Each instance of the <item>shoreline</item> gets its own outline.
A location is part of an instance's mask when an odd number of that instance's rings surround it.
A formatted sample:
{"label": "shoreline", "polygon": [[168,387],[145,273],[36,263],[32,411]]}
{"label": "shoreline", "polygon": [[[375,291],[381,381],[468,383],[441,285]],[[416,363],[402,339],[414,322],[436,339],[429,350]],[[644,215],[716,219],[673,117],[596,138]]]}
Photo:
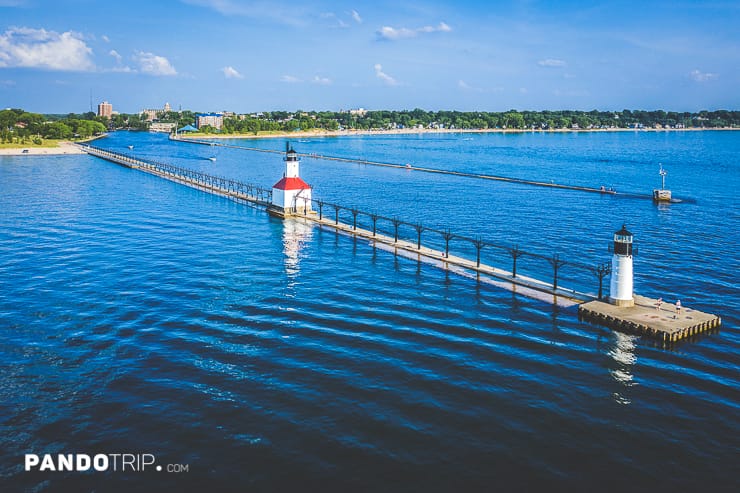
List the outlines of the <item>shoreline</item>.
{"label": "shoreline", "polygon": [[84,154],[85,152],[72,142],[61,142],[55,147],[35,147],[31,146],[27,147],[0,148],[0,156],[20,156],[43,155],[61,155]]}
{"label": "shoreline", "polygon": [[514,129],[403,129],[377,130],[330,130],[316,129],[308,131],[304,131],[269,133],[255,135],[251,133],[247,134],[207,134],[196,133],[188,134],[178,134],[178,138],[219,139],[262,139],[299,137],[297,138],[379,135],[448,134],[470,134],[493,133],[511,134],[532,133],[589,133],[612,132],[691,132],[714,131],[736,131],[740,128],[726,127],[719,128],[699,128],[667,129],[645,128],[641,129],[621,128],[595,129],[554,129],[550,130]]}
{"label": "shoreline", "polygon": [[85,151],[75,144],[88,142],[102,138],[107,136],[107,133],[77,142],[67,141],[60,141],[56,147],[23,146],[0,148],[0,156],[19,156],[42,155],[62,155],[85,154]]}

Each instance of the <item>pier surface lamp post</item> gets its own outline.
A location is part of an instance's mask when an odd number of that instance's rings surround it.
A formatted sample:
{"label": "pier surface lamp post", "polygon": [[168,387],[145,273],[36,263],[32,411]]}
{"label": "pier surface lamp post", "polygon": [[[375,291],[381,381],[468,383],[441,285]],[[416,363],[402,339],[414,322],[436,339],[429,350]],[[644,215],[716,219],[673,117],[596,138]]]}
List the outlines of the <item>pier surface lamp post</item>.
{"label": "pier surface lamp post", "polygon": [[633,287],[633,236],[623,224],[621,229],[614,234],[611,275],[609,301],[616,306],[625,307],[629,307],[634,306]]}

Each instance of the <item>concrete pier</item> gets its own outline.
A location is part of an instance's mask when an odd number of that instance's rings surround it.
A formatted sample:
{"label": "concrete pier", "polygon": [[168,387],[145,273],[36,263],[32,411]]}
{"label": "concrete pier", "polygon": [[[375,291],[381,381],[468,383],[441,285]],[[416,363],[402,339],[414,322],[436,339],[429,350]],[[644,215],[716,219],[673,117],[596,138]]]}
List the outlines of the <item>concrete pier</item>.
{"label": "concrete pier", "polygon": [[562,306],[573,306],[593,299],[594,295],[563,287],[554,288],[552,284],[533,278],[519,274],[515,276],[512,272],[468,259],[453,255],[446,255],[444,251],[433,249],[408,241],[385,235],[324,217],[320,218],[314,211],[307,214],[282,215],[283,219],[288,220],[312,222],[343,234],[365,240],[373,246],[381,248],[405,257],[427,262],[445,269],[457,268],[461,271],[468,271],[504,282],[496,285],[510,288],[522,294],[535,298],[549,301]]}
{"label": "concrete pier", "polygon": [[686,307],[682,307],[680,314],[676,314],[675,305],[664,303],[658,309],[658,300],[635,295],[635,305],[630,307],[620,307],[601,301],[591,301],[580,305],[578,309],[579,319],[618,330],[645,336],[665,342],[675,342],[716,328],[721,325],[721,318],[716,315],[706,313]]}
{"label": "concrete pier", "polygon": [[[472,273],[482,282],[487,282],[518,293],[562,306],[578,306],[578,317],[582,320],[614,329],[644,336],[666,343],[672,343],[695,335],[713,330],[721,325],[721,317],[685,307],[677,315],[675,305],[664,303],[658,310],[657,300],[634,295],[634,306],[619,306],[596,300],[594,295],[558,286],[533,278],[520,275],[472,260],[427,247],[418,242],[403,240],[341,222],[338,215],[333,220],[309,210],[287,211],[281,208],[278,215],[286,221],[298,221],[316,224],[320,227],[365,240],[373,246],[401,256],[427,262],[438,267],[464,275]],[[266,208],[271,214],[276,212],[271,208],[273,191],[227,178],[213,176],[187,169],[112,152],[86,145],[79,145],[83,150],[91,155],[131,168],[146,172],[202,191],[219,195],[244,203]]]}
{"label": "concrete pier", "polygon": [[[366,165],[427,173],[441,174],[469,178],[505,182],[523,185],[535,186],[548,188],[595,193],[605,195],[633,198],[652,199],[652,195],[619,192],[601,187],[591,187],[562,184],[495,175],[483,174],[426,167],[408,164],[389,163],[362,159],[331,156],[314,153],[299,153],[298,156],[308,158],[331,161]],[[193,144],[225,147],[263,153],[281,153],[282,151],[222,143],[217,143],[208,141],[178,137],[170,140]]]}

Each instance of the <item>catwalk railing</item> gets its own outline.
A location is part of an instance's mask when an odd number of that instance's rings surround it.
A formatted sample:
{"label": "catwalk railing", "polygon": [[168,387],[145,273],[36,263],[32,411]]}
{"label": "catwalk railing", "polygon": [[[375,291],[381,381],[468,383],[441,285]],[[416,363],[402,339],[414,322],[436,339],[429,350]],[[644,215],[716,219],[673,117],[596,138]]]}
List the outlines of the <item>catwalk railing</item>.
{"label": "catwalk railing", "polygon": [[[328,219],[336,225],[344,224],[353,231],[360,229],[371,232],[372,238],[381,235],[392,238],[394,243],[405,242],[414,244],[420,253],[423,248],[440,250],[447,259],[453,254],[459,257],[475,258],[475,268],[484,264],[510,267],[509,276],[514,279],[521,275],[522,269],[527,269],[528,273],[542,273],[543,268],[551,272],[551,290],[558,291],[564,268],[569,271],[568,280],[573,281],[580,278],[579,286],[597,288],[597,294],[591,298],[604,299],[604,281],[611,271],[611,262],[599,263],[592,265],[566,258],[558,253],[547,255],[524,249],[517,244],[503,244],[478,235],[474,237],[456,233],[448,229],[439,229],[425,226],[422,222],[409,222],[396,217],[390,217],[331,202],[321,199],[311,199],[311,207],[298,206],[289,211],[296,216],[308,218],[315,214],[321,224]],[[583,283],[584,276],[592,279],[592,283]]]}
{"label": "catwalk railing", "polygon": [[[497,242],[481,236],[468,236],[454,232],[449,229],[437,229],[426,226],[420,222],[409,222],[396,217],[390,217],[319,199],[310,199],[311,206],[294,207],[289,213],[325,224],[339,226],[350,233],[359,229],[369,232],[371,238],[381,236],[392,239],[391,244],[402,242],[414,244],[420,253],[425,249],[440,251],[445,259],[452,254],[458,257],[475,259],[474,265],[470,260],[470,267],[482,271],[482,266],[505,265],[512,267],[510,271],[505,271],[506,276],[515,281],[520,277],[523,269],[536,275],[549,270],[551,274],[550,290],[554,293],[563,291],[560,285],[564,270],[568,272],[567,280],[583,287],[589,286],[598,287],[596,298],[603,298],[605,277],[610,274],[610,263],[591,265],[565,258],[558,253],[547,255],[524,249],[517,244],[512,245]],[[225,177],[212,175],[170,164],[107,150],[88,145],[81,145],[89,154],[150,173],[206,191],[261,206],[270,206],[273,191],[260,186]],[[582,282],[585,274],[592,282]],[[564,290],[575,294],[576,290]],[[595,296],[586,294],[589,299]]]}
{"label": "catwalk railing", "polygon": [[272,193],[271,189],[225,177],[207,174],[198,171],[153,160],[133,156],[128,154],[114,152],[88,145],[79,145],[89,154],[132,168],[138,169],[178,182],[190,185],[239,200],[266,206],[270,204],[272,199]]}

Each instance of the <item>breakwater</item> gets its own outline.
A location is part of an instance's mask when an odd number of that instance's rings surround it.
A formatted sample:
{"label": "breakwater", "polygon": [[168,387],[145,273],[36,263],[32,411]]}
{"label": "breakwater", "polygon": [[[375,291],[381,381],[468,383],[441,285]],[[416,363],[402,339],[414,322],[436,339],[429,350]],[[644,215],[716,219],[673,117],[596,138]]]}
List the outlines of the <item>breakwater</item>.
{"label": "breakwater", "polygon": [[[619,192],[611,188],[603,187],[590,187],[564,184],[496,175],[474,173],[419,166],[410,164],[402,164],[324,155],[316,153],[298,153],[298,156],[311,159],[324,160],[398,169],[428,173],[448,175],[476,179],[505,182],[523,185],[600,194],[615,197],[653,200],[652,194],[645,194],[626,192]],[[266,153],[281,154],[282,151],[230,144],[203,140],[178,137],[172,137],[172,140],[199,145],[214,146]],[[687,199],[672,198],[672,202],[690,202],[693,200]]]}
{"label": "breakwater", "polygon": [[268,206],[272,197],[272,190],[229,178],[211,175],[185,168],[121,153],[117,153],[85,144],[77,144],[89,154],[133,169],[137,169],[169,180],[204,191],[227,197],[239,202],[261,206]]}
{"label": "breakwater", "polygon": [[[684,315],[685,319],[667,325],[645,313],[645,307],[655,305],[657,301],[644,297],[636,315],[635,309],[618,308],[602,301],[604,278],[611,272],[607,263],[590,266],[562,257],[558,253],[548,256],[523,250],[517,245],[511,246],[455,234],[451,231],[426,228],[422,223],[410,223],[395,217],[389,217],[313,198],[310,207],[290,208],[279,214],[287,220],[302,220],[368,241],[372,246],[387,249],[395,254],[427,262],[445,269],[474,272],[477,277],[486,276],[495,284],[528,296],[567,306],[584,303],[579,309],[579,318],[601,325],[654,338],[665,343],[672,343],[719,327],[721,320],[718,316],[687,309],[693,316]],[[224,177],[215,176],[168,164],[113,152],[87,145],[80,146],[90,154],[131,168],[138,169],[204,191],[224,196],[242,202],[271,209],[272,190]],[[578,269],[598,279],[598,295],[559,286],[559,274],[566,265],[570,269]],[[552,283],[518,274],[517,267],[522,257],[546,262],[552,267]],[[485,249],[500,249],[510,256],[513,270],[509,271],[481,262],[481,251]],[[457,245],[473,246],[476,256],[475,262],[464,256],[450,255],[450,243],[454,240]],[[445,241],[443,250],[428,246],[423,243],[431,234]],[[411,228],[415,233],[415,239],[401,236],[402,227]],[[360,218],[366,218],[372,224],[371,228],[357,227]],[[324,215],[325,210],[334,212],[333,218]],[[351,223],[340,214],[351,215]],[[387,231],[390,224],[392,234]]]}
{"label": "breakwater", "polygon": [[[561,286],[559,282],[559,275],[564,267],[580,270],[585,275],[594,275],[594,288],[598,279],[598,290],[600,294],[604,274],[598,274],[602,266],[589,266],[556,254],[550,256],[526,250],[517,245],[506,245],[476,237],[460,235],[448,230],[440,230],[426,227],[422,224],[404,221],[396,217],[389,217],[314,198],[311,209],[293,210],[292,220],[304,220],[353,236],[367,239],[375,246],[384,245],[396,254],[411,255],[420,260],[426,260],[445,268],[453,266],[474,272],[478,275],[490,276],[517,286],[553,296],[550,301],[574,304],[598,298],[597,295]],[[87,145],[81,145],[89,154],[195,188],[261,207],[269,206],[272,196],[272,190],[260,186],[222,177],[207,174],[169,164],[106,150]],[[522,263],[527,261],[543,262],[550,265],[553,274],[552,281],[548,282],[521,275]],[[505,253],[511,260],[511,270],[501,269],[481,262],[481,251],[493,249]],[[433,237],[444,242],[444,249],[435,248],[425,243]],[[465,258],[464,253],[470,251],[475,252],[475,259]],[[459,255],[454,254],[456,245],[461,250]]]}

